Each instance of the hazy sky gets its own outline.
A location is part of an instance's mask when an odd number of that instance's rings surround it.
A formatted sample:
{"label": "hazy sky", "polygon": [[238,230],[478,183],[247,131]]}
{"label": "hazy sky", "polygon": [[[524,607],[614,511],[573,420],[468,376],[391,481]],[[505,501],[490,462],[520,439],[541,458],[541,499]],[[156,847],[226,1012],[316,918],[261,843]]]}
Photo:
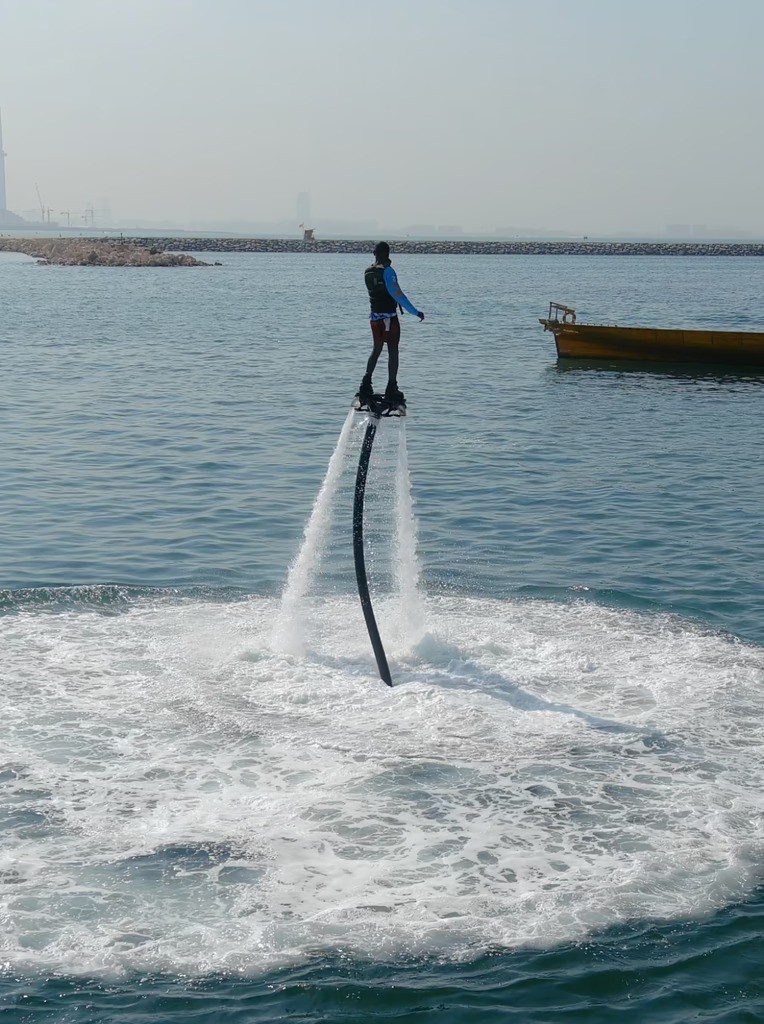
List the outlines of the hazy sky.
{"label": "hazy sky", "polygon": [[38,209],[35,182],[54,219],[107,201],[115,220],[124,223],[295,220],[297,192],[310,191],[312,219],[374,220],[390,229],[412,224],[460,224],[469,232],[513,226],[587,233],[662,233],[669,223],[703,224],[764,234],[764,0],[324,0],[0,0],[0,88],[9,208],[21,213]]}

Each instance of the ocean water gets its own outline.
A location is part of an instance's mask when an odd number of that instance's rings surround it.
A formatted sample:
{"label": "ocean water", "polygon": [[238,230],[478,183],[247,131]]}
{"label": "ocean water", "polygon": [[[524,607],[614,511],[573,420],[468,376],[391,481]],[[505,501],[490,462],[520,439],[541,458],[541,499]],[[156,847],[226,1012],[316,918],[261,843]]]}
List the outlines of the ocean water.
{"label": "ocean water", "polygon": [[152,270],[41,267],[23,256],[0,255],[0,426],[0,1007],[8,1023],[157,1024],[294,1021],[497,1022],[764,1021],[764,478],[761,434],[764,374],[675,367],[557,365],[552,337],[537,324],[551,299],[575,306],[582,321],[764,330],[760,262],[754,258],[409,256],[394,260],[403,288],[428,314],[423,325],[405,317],[399,381],[409,400],[409,418],[380,424],[368,476],[366,550],[373,601],[395,686],[380,683],[355,588],[351,530],[353,485],[365,418],[347,412],[371,346],[358,256],[212,255],[220,267]]}

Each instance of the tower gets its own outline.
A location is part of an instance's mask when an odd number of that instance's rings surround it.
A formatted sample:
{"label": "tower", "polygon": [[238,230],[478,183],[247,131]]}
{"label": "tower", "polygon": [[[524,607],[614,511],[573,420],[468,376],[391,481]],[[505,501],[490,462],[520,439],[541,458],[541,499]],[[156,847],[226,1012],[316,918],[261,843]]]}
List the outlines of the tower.
{"label": "tower", "polygon": [[7,208],[6,199],[5,159],[5,153],[3,149],[2,130],[2,119],[0,110],[0,220],[3,220],[3,215]]}
{"label": "tower", "polygon": [[5,166],[5,153],[3,149],[2,130],[2,123],[0,118],[0,227],[24,226],[25,220],[7,209]]}

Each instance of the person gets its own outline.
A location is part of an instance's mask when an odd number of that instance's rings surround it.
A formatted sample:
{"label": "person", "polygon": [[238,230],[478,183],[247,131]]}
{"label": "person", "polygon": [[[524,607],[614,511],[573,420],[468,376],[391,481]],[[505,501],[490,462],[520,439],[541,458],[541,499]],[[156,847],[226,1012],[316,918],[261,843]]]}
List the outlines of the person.
{"label": "person", "polygon": [[383,348],[387,343],[388,353],[388,381],[384,397],[390,404],[405,405],[404,394],[398,389],[397,376],[399,356],[400,324],[398,318],[398,309],[404,310],[424,321],[424,313],[416,309],[399,286],[396,274],[391,264],[389,243],[381,241],[374,247],[374,263],[366,269],[364,276],[370,302],[370,321],[373,343],[373,349],[367,363],[366,371],[356,396],[360,404],[367,404],[374,396],[372,376]]}

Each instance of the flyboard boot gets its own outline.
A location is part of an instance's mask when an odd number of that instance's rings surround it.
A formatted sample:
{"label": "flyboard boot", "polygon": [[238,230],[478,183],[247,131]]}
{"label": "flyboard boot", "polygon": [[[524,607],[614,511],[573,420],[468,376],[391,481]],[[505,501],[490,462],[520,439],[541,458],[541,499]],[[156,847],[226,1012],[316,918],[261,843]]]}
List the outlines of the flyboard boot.
{"label": "flyboard boot", "polygon": [[371,378],[367,373],[363,378],[358,391],[354,397],[353,406],[357,411],[368,411],[370,402],[374,402],[374,393]]}
{"label": "flyboard boot", "polygon": [[384,397],[384,403],[386,407],[385,415],[402,416],[406,416],[406,403],[404,393],[398,389],[397,380],[389,380]]}

